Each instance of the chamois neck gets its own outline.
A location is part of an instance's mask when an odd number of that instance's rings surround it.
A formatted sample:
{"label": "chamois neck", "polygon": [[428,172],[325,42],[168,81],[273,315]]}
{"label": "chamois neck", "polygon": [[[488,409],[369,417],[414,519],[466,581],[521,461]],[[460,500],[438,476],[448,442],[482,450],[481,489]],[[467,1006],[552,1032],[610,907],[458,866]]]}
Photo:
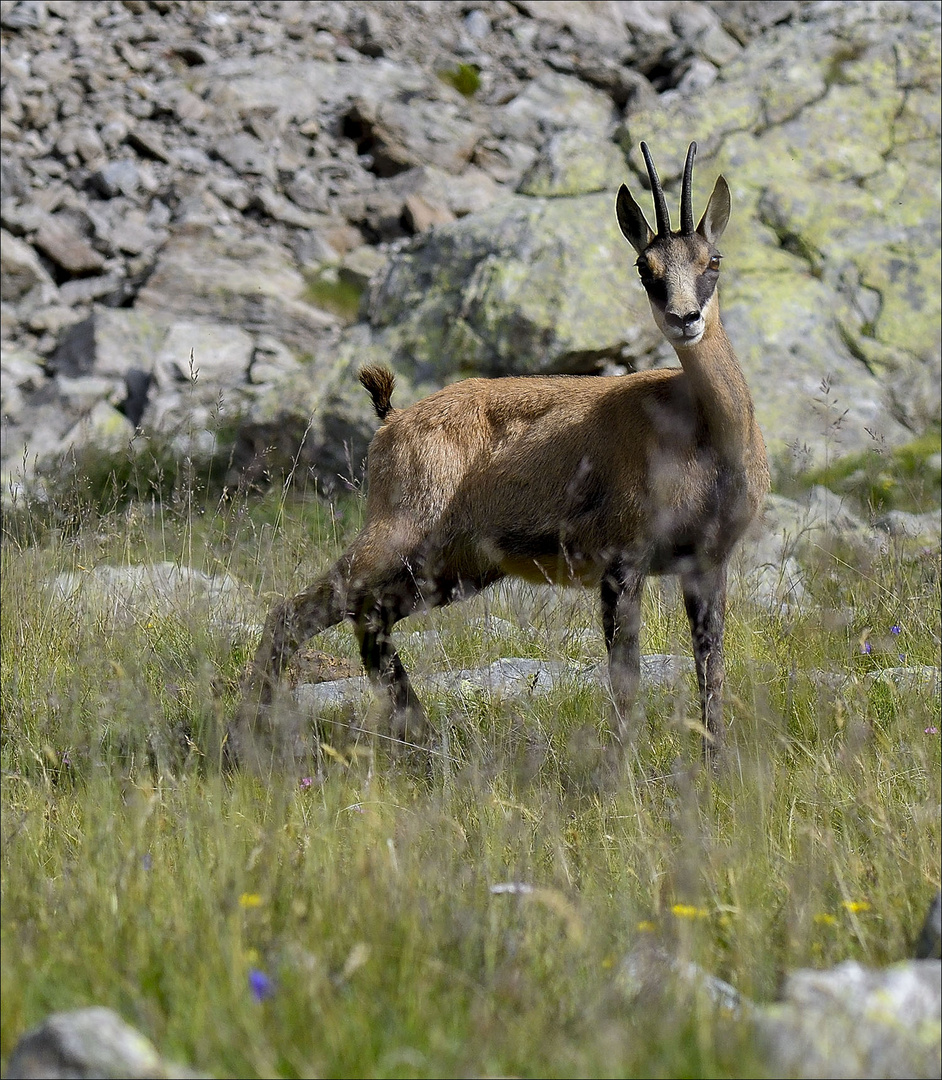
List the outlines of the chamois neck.
{"label": "chamois neck", "polygon": [[718,452],[728,459],[741,459],[751,445],[753,435],[754,413],[752,398],[739,362],[718,316],[709,321],[705,333],[697,344],[687,347],[673,345],[707,425],[711,443]]}

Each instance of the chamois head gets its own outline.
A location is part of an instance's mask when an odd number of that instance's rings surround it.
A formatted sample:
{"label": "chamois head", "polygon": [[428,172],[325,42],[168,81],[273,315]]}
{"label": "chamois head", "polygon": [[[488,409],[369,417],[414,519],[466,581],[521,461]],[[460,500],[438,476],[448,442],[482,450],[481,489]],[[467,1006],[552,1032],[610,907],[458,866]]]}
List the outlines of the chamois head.
{"label": "chamois head", "polygon": [[672,232],[665,196],[647,145],[642,141],[641,146],[654,196],[657,231],[651,229],[642,211],[625,186],[621,186],[616,199],[616,214],[622,233],[638,253],[637,267],[658,327],[674,347],[692,347],[700,341],[716,313],[715,288],[718,280],[721,255],[715,246],[727,225],[730,211],[730,190],[724,178],[719,177],[699,224],[694,229],[691,193],[692,170],[698,144],[692,142],[688,149],[683,178],[681,201],[681,229]]}

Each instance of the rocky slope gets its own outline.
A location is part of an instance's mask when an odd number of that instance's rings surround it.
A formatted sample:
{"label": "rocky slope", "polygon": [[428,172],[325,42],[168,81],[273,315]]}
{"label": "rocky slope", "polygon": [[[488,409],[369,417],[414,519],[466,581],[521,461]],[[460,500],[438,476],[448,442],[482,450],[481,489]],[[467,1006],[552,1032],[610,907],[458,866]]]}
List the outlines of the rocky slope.
{"label": "rocky slope", "polygon": [[844,451],[898,445],[939,422],[939,4],[934,2],[795,3],[441,2],[4,2],[2,9],[2,461],[5,498],[41,465],[96,447],[121,455],[156,448],[181,458],[224,457],[232,482],[292,467],[326,487],[356,474],[375,424],[354,373],[360,363],[378,358],[397,368],[400,401],[475,372],[629,370],[673,361],[655,329],[613,214],[614,191],[624,179],[640,189],[638,141],[651,143],[666,181],[675,181],[689,139],[700,142],[694,201],[701,206],[718,171],[729,177],[734,201],[723,287],[724,318],[747,371],[770,447],[779,460],[817,461]]}

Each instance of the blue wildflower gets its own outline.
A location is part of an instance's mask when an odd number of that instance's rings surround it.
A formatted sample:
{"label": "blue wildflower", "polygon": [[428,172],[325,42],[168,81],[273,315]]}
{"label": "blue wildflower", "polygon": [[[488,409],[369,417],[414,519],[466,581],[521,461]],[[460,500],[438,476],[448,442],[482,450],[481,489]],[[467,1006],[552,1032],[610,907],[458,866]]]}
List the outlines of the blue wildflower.
{"label": "blue wildflower", "polygon": [[260,1002],[265,1000],[271,996],[274,992],[274,982],[267,974],[256,968],[249,969],[248,978],[250,990],[255,1000]]}

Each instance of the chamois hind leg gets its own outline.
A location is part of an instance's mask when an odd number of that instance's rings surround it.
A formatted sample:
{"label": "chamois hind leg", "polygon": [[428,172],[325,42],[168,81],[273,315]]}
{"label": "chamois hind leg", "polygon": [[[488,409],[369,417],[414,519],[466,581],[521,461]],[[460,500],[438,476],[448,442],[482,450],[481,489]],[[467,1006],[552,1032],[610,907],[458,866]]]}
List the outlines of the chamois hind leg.
{"label": "chamois hind leg", "polygon": [[[452,571],[446,572],[438,565],[429,562],[421,552],[402,558],[396,572],[379,587],[369,601],[364,604],[356,620],[356,630],[363,664],[374,685],[388,697],[391,707],[390,727],[392,736],[411,742],[425,741],[428,725],[426,713],[410,682],[407,672],[391,640],[391,627],[420,607],[428,608],[444,606],[454,601],[467,598],[503,576],[496,566],[480,567],[459,576]],[[423,567],[422,579],[417,580],[411,568]]]}
{"label": "chamois hind leg", "polygon": [[242,686],[242,700],[228,732],[228,750],[230,759],[257,772],[265,772],[275,763],[289,764],[304,755],[304,739],[288,714],[276,716],[272,707],[280,675],[286,665],[304,642],[323,630],[340,622],[348,615],[351,556],[347,553],[306,590],[272,608],[267,618],[256,653]]}
{"label": "chamois hind leg", "polygon": [[417,587],[408,570],[404,567],[401,572],[376,589],[357,614],[355,629],[362,661],[368,676],[376,689],[387,697],[391,708],[389,723],[392,736],[409,742],[422,741],[426,735],[427,719],[423,706],[412,688],[408,675],[390,636],[393,625],[416,609],[420,599]]}
{"label": "chamois hind leg", "polygon": [[726,597],[726,567],[722,566],[705,570],[692,571],[681,575],[682,590],[691,631],[701,705],[701,718],[704,729],[703,752],[706,760],[713,760],[722,749],[725,738],[722,697],[725,670],[723,645]]}
{"label": "chamois hind leg", "polygon": [[640,680],[640,647],[641,603],[644,575],[620,560],[608,568],[601,582],[601,599],[603,627],[609,662],[609,674],[614,703],[615,735],[619,743],[630,744],[636,734],[632,714],[636,702]]}

